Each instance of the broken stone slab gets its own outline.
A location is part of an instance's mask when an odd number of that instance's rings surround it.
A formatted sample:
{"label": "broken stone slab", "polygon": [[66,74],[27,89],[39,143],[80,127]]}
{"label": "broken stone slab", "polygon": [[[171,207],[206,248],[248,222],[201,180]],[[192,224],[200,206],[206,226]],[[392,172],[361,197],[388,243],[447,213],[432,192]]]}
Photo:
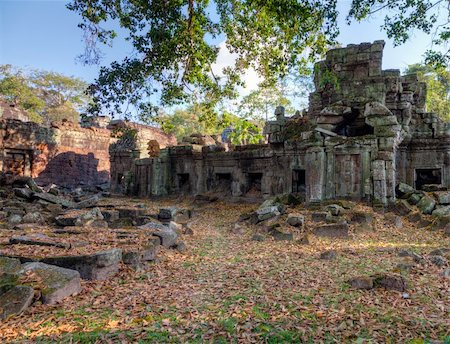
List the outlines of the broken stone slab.
{"label": "broken stone slab", "polygon": [[312,220],[312,221],[317,222],[321,222],[326,221],[326,219],[329,213],[327,212],[314,212],[311,214]]}
{"label": "broken stone slab", "polygon": [[348,224],[345,222],[341,222],[343,223],[333,224],[329,224],[316,227],[313,231],[313,234],[320,237],[335,238],[345,239],[349,238],[348,228]]}
{"label": "broken stone slab", "polygon": [[28,200],[32,199],[33,192],[31,189],[27,188],[14,188],[13,190],[16,196],[23,199]]}
{"label": "broken stone slab", "polygon": [[173,230],[165,226],[164,227],[164,228],[153,231],[152,235],[159,238],[160,240],[160,245],[165,246],[163,247],[169,248],[175,246],[177,242],[178,237],[179,237],[177,233]]}
{"label": "broken stone slab", "polygon": [[125,250],[122,255],[122,260],[124,264],[129,265],[135,268],[141,267],[144,262],[154,261],[157,256],[159,245],[159,239],[157,244],[150,240],[148,245],[142,247],[138,249],[129,250]]}
{"label": "broken stone slab", "polygon": [[8,218],[7,220],[8,224],[13,226],[22,223],[23,217],[21,215],[15,214],[11,214]]}
{"label": "broken stone slab", "polygon": [[402,217],[391,213],[389,213],[385,215],[385,220],[386,220],[394,226],[399,229],[402,229],[403,227],[403,221]]}
{"label": "broken stone slab", "polygon": [[0,280],[2,276],[9,275],[17,275],[21,268],[21,263],[19,259],[7,257],[0,257]]}
{"label": "broken stone slab", "polygon": [[392,206],[392,211],[396,214],[402,216],[404,216],[408,214],[413,211],[414,211],[414,209],[407,201],[402,199],[403,200],[397,200],[395,204],[393,205]]}
{"label": "broken stone slab", "polygon": [[41,301],[45,304],[54,304],[69,296],[79,293],[81,290],[81,282],[79,272],[71,269],[63,268],[58,266],[46,264],[41,262],[32,262],[23,264],[20,274],[33,288],[41,290]]}
{"label": "broken stone slab", "polygon": [[425,195],[419,202],[417,205],[417,206],[422,213],[427,214],[431,214],[435,208],[436,204],[436,203],[435,199],[427,195]]}
{"label": "broken stone slab", "polygon": [[118,272],[120,263],[122,260],[122,250],[115,248],[110,250],[98,252],[94,254],[90,255],[63,256],[57,257],[50,257],[42,259],[42,262],[70,269],[77,270],[80,274],[81,278],[89,280],[103,280],[107,279]]}
{"label": "broken stone slab", "polygon": [[42,200],[49,203],[58,204],[65,208],[73,208],[75,207],[75,203],[71,201],[65,199],[48,193],[39,192],[35,192],[33,195],[33,199],[40,200]]}
{"label": "broken stone slab", "polygon": [[95,195],[90,197],[86,199],[76,203],[72,206],[76,209],[79,209],[95,207],[99,201],[103,198],[102,194],[97,194]]}
{"label": "broken stone slab", "polygon": [[280,231],[276,229],[272,229],[270,232],[270,235],[277,241],[293,241],[293,233],[287,233]]}
{"label": "broken stone slab", "polygon": [[422,190],[427,192],[442,191],[447,191],[445,186],[443,186],[439,184],[425,184],[423,185],[422,186]]}
{"label": "broken stone slab", "polygon": [[437,217],[439,218],[444,217],[450,216],[450,205],[446,205],[448,206],[441,206],[432,211],[432,216]]}
{"label": "broken stone slab", "polygon": [[359,277],[354,277],[349,280],[348,281],[348,282],[352,288],[359,289],[369,290],[374,288],[373,278],[365,276],[361,276]]}
{"label": "broken stone slab", "polygon": [[56,217],[55,220],[56,224],[63,227],[72,226],[87,226],[96,220],[103,220],[103,216],[99,208],[96,207],[88,211],[80,212],[80,210],[72,210],[62,215]]}
{"label": "broken stone slab", "polygon": [[337,258],[337,252],[334,250],[328,250],[323,252],[322,252],[319,257],[320,259],[325,260],[332,260]]}
{"label": "broken stone slab", "polygon": [[145,211],[146,210],[137,208],[131,207],[127,207],[129,208],[117,208],[117,210],[119,213],[119,218],[122,219],[128,218],[134,220],[140,217],[145,215]]}
{"label": "broken stone slab", "polygon": [[376,287],[381,287],[390,290],[394,290],[398,291],[403,292],[407,290],[407,283],[406,279],[402,276],[398,274],[390,273],[387,273],[383,274],[379,274],[372,276],[374,285]]}
{"label": "broken stone slab", "polygon": [[42,192],[42,190],[36,183],[33,178],[20,176],[21,177],[15,177],[14,181],[12,182],[12,186],[14,187],[18,186],[19,187],[23,187],[27,186],[32,192]]}
{"label": "broken stone slab", "polygon": [[450,203],[450,192],[440,192],[435,194],[436,197],[437,195],[438,203],[444,205],[449,205]]}
{"label": "broken stone slab", "polygon": [[24,311],[32,304],[34,296],[34,290],[32,287],[21,285],[13,286],[4,292],[0,294],[0,319],[6,319],[11,316],[18,315]]}
{"label": "broken stone slab", "polygon": [[261,222],[277,216],[281,215],[278,206],[268,206],[270,207],[259,208],[256,212],[258,220],[258,222]]}
{"label": "broken stone slab", "polygon": [[360,211],[356,211],[352,213],[350,217],[350,222],[352,223],[367,224],[371,224],[374,222],[374,218],[373,215],[366,212]]}
{"label": "broken stone slab", "polygon": [[288,214],[288,216],[286,222],[290,225],[294,227],[303,227],[305,219],[304,215],[297,213],[290,213],[292,214]]}
{"label": "broken stone slab", "polygon": [[177,213],[177,208],[175,207],[167,207],[159,209],[158,218],[159,220],[168,221],[173,220],[175,216]]}
{"label": "broken stone slab", "polygon": [[407,200],[409,204],[414,205],[418,204],[424,195],[422,193],[418,193],[417,192],[410,194],[410,195]]}
{"label": "broken stone slab", "polygon": [[24,223],[33,223],[42,224],[46,222],[40,212],[31,212],[24,215],[22,221]]}
{"label": "broken stone slab", "polygon": [[396,188],[397,195],[402,198],[407,195],[410,194],[414,193],[416,190],[411,186],[405,183],[399,183]]}
{"label": "broken stone slab", "polygon": [[28,235],[18,236],[14,236],[9,239],[9,243],[12,244],[34,245],[41,246],[51,246],[59,248],[63,248],[67,249],[71,247],[71,244],[67,243],[63,243],[59,242],[53,238],[47,236],[47,235],[40,233],[34,233]]}
{"label": "broken stone slab", "polygon": [[119,219],[119,211],[115,210],[103,210],[102,208],[101,212],[105,221],[106,221],[109,223],[111,223]]}
{"label": "broken stone slab", "polygon": [[332,214],[330,215],[336,216],[343,215],[345,212],[344,208],[337,204],[331,204],[326,207],[326,210]]}

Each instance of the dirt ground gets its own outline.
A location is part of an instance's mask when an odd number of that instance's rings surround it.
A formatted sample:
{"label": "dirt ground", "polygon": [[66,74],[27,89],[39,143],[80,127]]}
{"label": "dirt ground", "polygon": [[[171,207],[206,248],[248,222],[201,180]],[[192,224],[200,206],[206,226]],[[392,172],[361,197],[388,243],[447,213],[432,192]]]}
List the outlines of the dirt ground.
{"label": "dirt ground", "polygon": [[[396,271],[396,266],[407,259],[397,256],[400,249],[407,249],[425,256],[434,249],[450,246],[450,239],[441,232],[419,229],[406,221],[401,229],[390,224],[385,215],[375,213],[377,230],[352,232],[350,239],[320,239],[311,235],[307,245],[295,241],[275,241],[269,237],[263,242],[251,240],[258,226],[245,224],[238,231],[234,228],[240,214],[256,209],[258,205],[216,202],[196,208],[192,220],[193,235],[182,236],[188,248],[184,253],[168,249],[160,250],[160,261],[137,271],[124,266],[118,275],[108,281],[82,281],[82,292],[55,306],[35,304],[19,316],[0,323],[0,342],[61,343],[121,343],[200,343],[204,342],[221,343],[405,343],[450,342],[450,320],[449,313],[450,279],[442,274],[446,267],[438,267],[428,262],[417,264],[408,272],[401,271],[408,282],[407,293],[383,289],[363,290],[352,289],[347,282],[350,277]],[[114,199],[117,204],[145,204],[150,209],[157,209],[163,205],[176,205],[180,207],[192,207],[192,199],[177,201],[170,199],[156,201],[123,199]],[[337,258],[332,260],[319,259],[320,253],[329,249],[337,250]],[[289,209],[306,215],[306,230],[314,228],[307,209]],[[358,204],[355,209],[372,212],[371,208]]]}

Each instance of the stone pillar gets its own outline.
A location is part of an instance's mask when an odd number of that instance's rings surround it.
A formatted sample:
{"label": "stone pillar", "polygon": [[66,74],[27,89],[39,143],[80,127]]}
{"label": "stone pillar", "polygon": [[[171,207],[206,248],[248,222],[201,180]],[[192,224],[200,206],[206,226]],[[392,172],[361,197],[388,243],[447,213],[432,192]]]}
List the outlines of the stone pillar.
{"label": "stone pillar", "polygon": [[386,166],[384,160],[372,160],[372,169],[373,179],[374,191],[373,189],[374,201],[376,203],[387,204],[386,175]]}
{"label": "stone pillar", "polygon": [[306,170],[307,190],[307,199],[311,202],[315,202],[322,201],[324,197],[325,182],[324,177],[326,169],[325,165],[326,163],[326,154],[323,147],[314,147],[307,150],[306,157],[306,164],[309,168]]}

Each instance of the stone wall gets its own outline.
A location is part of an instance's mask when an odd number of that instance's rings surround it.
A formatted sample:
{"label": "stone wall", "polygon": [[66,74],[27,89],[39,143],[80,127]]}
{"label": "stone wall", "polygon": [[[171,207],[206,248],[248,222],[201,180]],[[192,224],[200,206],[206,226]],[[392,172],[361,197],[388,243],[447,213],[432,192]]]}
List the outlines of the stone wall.
{"label": "stone wall", "polygon": [[1,120],[0,125],[0,149],[1,155],[0,170],[6,173],[36,177],[37,183],[46,184],[54,183],[65,186],[90,185],[100,184],[109,181],[109,170],[110,166],[108,148],[111,142],[110,131],[105,129],[93,128],[82,128],[78,125],[70,122],[53,123],[51,127],[44,127],[34,123],[14,120]]}
{"label": "stone wall", "polygon": [[364,199],[376,203],[387,204],[395,201],[397,184],[402,181],[418,187],[429,182],[450,188],[450,134],[448,125],[434,114],[425,112],[426,85],[419,82],[416,75],[401,76],[399,70],[382,70],[383,40],[331,50],[327,54],[326,59],[315,66],[315,91],[311,93],[309,108],[305,115],[299,114],[286,118],[282,107],[275,109],[276,120],[268,122],[265,129],[269,145],[235,147],[229,151],[224,151],[222,145],[204,140],[204,145],[183,143],[179,146],[161,150],[159,157],[139,159],[140,149],[137,144],[133,148],[121,150],[120,170],[128,176],[126,191],[141,196],[162,195],[172,193],[186,193],[193,194],[211,192],[222,195],[268,198],[278,194],[294,192],[311,202],[337,198]]}
{"label": "stone wall", "polygon": [[[88,127],[82,127],[78,124],[66,121],[53,123],[50,127],[41,126],[35,123],[9,119],[1,119],[0,124],[0,171],[17,175],[23,175],[35,177],[37,182],[43,184],[53,183],[64,186],[96,185],[110,181],[110,162],[109,147],[118,140],[111,135],[111,130],[99,125]],[[146,139],[158,139],[163,146],[174,142],[174,136],[163,134],[159,129],[146,126],[137,126],[139,135],[142,139],[142,146]]]}

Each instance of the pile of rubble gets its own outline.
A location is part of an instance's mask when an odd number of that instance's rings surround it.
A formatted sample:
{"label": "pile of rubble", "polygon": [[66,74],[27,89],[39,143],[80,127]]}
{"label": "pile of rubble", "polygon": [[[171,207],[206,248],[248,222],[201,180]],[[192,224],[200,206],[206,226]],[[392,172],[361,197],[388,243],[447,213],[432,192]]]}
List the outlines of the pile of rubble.
{"label": "pile of rubble", "polygon": [[81,288],[79,279],[94,280],[103,280],[111,277],[118,272],[121,264],[140,269],[146,262],[155,262],[161,247],[185,250],[185,245],[180,238],[191,216],[190,210],[171,207],[161,209],[155,214],[150,213],[145,205],[123,206],[108,202],[108,193],[100,190],[94,194],[77,190],[70,192],[65,192],[54,186],[41,189],[31,178],[16,178],[3,184],[1,189],[2,197],[0,204],[0,318],[19,313],[29,306],[33,300],[39,300],[45,303],[55,303],[67,296],[78,293]]}

